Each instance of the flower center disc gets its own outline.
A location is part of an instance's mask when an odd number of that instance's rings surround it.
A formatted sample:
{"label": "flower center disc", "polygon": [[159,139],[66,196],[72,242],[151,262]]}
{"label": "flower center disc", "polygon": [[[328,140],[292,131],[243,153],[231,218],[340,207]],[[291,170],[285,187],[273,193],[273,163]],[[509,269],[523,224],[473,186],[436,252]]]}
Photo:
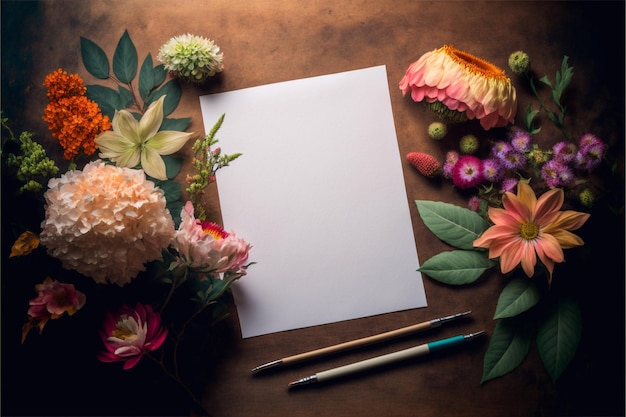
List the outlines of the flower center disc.
{"label": "flower center disc", "polygon": [[532,223],[526,223],[521,225],[520,233],[521,237],[527,240],[532,240],[536,238],[538,236],[539,232],[539,225],[536,224],[531,222]]}
{"label": "flower center disc", "polygon": [[490,62],[463,51],[455,48],[449,45],[447,45],[442,48],[446,54],[459,64],[463,66],[468,70],[474,73],[478,73],[490,78],[506,78],[504,71]]}

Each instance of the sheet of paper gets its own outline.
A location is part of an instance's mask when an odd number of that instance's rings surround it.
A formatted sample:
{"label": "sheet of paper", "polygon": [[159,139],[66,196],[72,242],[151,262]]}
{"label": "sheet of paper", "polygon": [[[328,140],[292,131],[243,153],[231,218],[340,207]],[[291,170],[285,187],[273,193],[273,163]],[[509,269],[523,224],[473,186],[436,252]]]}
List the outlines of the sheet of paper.
{"label": "sheet of paper", "polygon": [[413,233],[392,112],[385,65],[369,68],[201,96],[200,101],[205,127],[208,133],[221,114],[225,114],[223,125],[216,136],[224,153],[243,152],[242,156],[217,174],[218,190],[225,230],[232,230],[252,244],[249,260],[258,262],[232,287],[243,338],[426,306],[426,300]]}

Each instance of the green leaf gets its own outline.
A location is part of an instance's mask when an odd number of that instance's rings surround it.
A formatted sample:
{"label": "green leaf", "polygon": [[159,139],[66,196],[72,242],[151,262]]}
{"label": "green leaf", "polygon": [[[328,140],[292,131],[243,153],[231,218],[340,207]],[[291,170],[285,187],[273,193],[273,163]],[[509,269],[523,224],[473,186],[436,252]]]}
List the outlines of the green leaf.
{"label": "green leaf", "polygon": [[155,88],[162,84],[165,80],[167,73],[166,69],[164,64],[161,64],[154,67],[153,72],[153,78],[154,82],[153,84],[153,88]]}
{"label": "green leaf", "polygon": [[191,116],[186,118],[164,118],[160,130],[185,131],[189,125],[191,121]]}
{"label": "green leaf", "polygon": [[468,209],[447,203],[430,201],[416,200],[417,207],[420,215],[425,224],[438,238],[452,246],[461,249],[474,249],[473,242],[477,237],[489,227],[489,224],[477,213]]}
{"label": "green leaf", "polygon": [[86,96],[90,99],[96,102],[102,111],[103,114],[108,116],[112,120],[116,110],[122,108],[120,105],[121,99],[119,93],[113,89],[108,87],[97,85],[88,85],[86,88]]}
{"label": "green leaf", "polygon": [[537,304],[541,297],[541,293],[532,280],[527,278],[515,278],[508,283],[501,293],[497,303],[494,319],[501,319],[516,316],[528,310]]}
{"label": "green leaf", "polygon": [[95,77],[101,79],[105,79],[109,78],[109,68],[110,70],[108,59],[104,52],[100,47],[90,40],[81,36],[80,41],[81,56],[85,67],[88,72]]}
{"label": "green leaf", "polygon": [[136,49],[126,29],[124,33],[120,39],[114,52],[113,61],[113,70],[115,75],[119,80],[120,82],[128,84],[133,80],[137,72],[138,60]]}
{"label": "green leaf", "polygon": [[173,202],[181,199],[181,184],[175,181],[169,180],[167,181],[163,181],[158,185],[164,192],[164,196],[167,202]]}
{"label": "green leaf", "polygon": [[172,79],[165,84],[160,88],[154,92],[150,98],[150,101],[145,105],[147,106],[162,96],[166,95],[163,105],[164,116],[171,114],[175,110],[179,103],[182,94],[182,90],[179,83],[176,79]]}
{"label": "green leaf", "polygon": [[120,109],[126,108],[132,105],[133,101],[132,92],[131,94],[130,90],[122,86],[118,86],[119,95],[120,99],[118,104]]}
{"label": "green leaf", "polygon": [[553,381],[556,381],[574,357],[580,341],[582,333],[582,321],[580,308],[576,302],[568,298],[564,298],[556,301],[551,307],[544,318],[540,322],[536,341],[540,357]]}
{"label": "green leaf", "polygon": [[183,163],[183,159],[172,155],[164,155],[162,157],[166,166],[166,175],[168,179],[173,179],[180,172]]}
{"label": "green leaf", "polygon": [[489,259],[484,252],[460,250],[446,251],[434,256],[422,264],[422,266],[417,270],[440,282],[451,285],[462,285],[474,282],[488,269],[492,267],[495,263]]}
{"label": "green leaf", "polygon": [[148,96],[154,87],[154,80],[153,63],[152,59],[151,54],[148,53],[140,69],[138,87],[141,99],[145,102]]}
{"label": "green leaf", "polygon": [[528,105],[524,117],[524,122],[526,130],[531,134],[537,134],[541,130],[540,126],[539,128],[533,128],[532,125],[533,121],[536,116],[540,111],[541,110],[533,110],[531,105]]}
{"label": "green leaf", "polygon": [[531,337],[531,330],[529,325],[524,321],[513,319],[503,319],[497,323],[492,336],[484,358],[483,373],[481,384],[487,381],[504,375],[512,371],[520,365],[528,354]]}

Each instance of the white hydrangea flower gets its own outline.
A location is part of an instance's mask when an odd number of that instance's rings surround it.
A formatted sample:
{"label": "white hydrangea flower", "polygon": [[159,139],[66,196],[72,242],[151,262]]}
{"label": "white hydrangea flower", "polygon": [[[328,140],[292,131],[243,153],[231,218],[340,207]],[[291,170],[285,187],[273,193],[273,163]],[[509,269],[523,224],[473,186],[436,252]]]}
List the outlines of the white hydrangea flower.
{"label": "white hydrangea flower", "polygon": [[189,34],[185,34],[172,38],[160,47],[157,59],[164,64],[166,70],[170,71],[176,76],[187,81],[194,83],[201,83],[223,70],[223,53],[220,52],[220,48],[212,40],[199,36]]}

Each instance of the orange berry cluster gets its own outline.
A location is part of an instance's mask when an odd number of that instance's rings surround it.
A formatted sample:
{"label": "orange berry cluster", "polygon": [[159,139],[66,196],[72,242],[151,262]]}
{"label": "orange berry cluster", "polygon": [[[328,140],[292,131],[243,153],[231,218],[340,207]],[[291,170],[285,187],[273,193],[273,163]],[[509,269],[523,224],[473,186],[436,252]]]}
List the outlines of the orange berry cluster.
{"label": "orange berry cluster", "polygon": [[111,127],[111,123],[107,115],[103,115],[98,105],[86,97],[86,89],[83,85],[83,80],[76,74],[68,75],[66,71],[60,69],[46,76],[44,84],[48,89],[47,95],[49,99],[49,103],[44,110],[43,120],[48,123],[48,127],[52,132],[52,136],[58,139],[64,150],[64,158],[71,161],[82,148],[85,155],[92,155],[97,148],[94,138]]}

